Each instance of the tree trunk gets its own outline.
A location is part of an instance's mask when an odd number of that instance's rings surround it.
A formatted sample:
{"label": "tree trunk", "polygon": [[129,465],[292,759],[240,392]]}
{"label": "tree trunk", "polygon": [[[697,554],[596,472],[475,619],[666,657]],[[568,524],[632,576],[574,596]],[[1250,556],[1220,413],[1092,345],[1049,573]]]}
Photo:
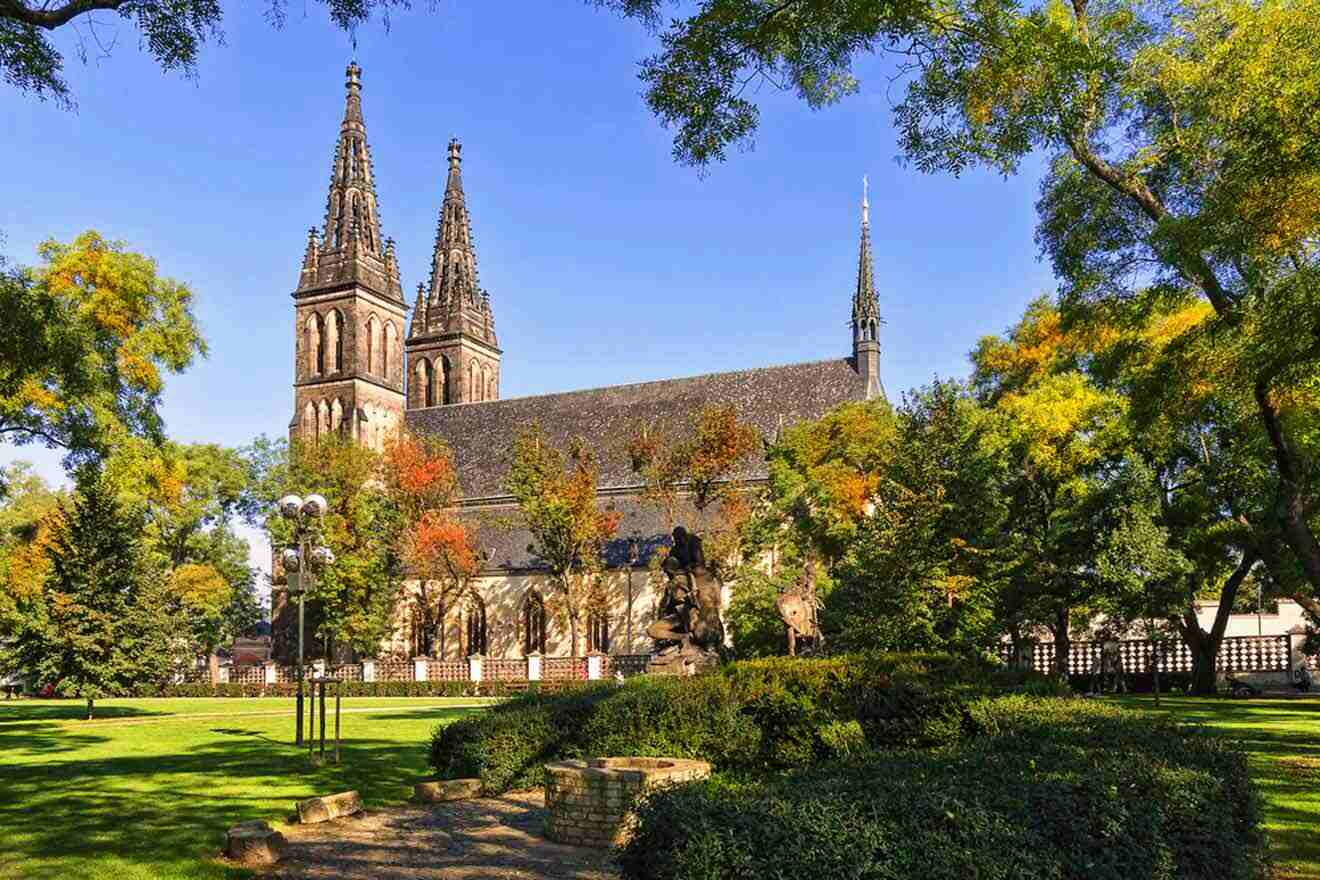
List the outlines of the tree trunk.
{"label": "tree trunk", "polygon": [[1196,616],[1194,605],[1189,605],[1183,612],[1182,635],[1193,655],[1192,692],[1199,695],[1211,695],[1217,692],[1217,678],[1216,661],[1238,589],[1258,560],[1256,552],[1247,552],[1222,588],[1215,619],[1209,632],[1202,629]]}
{"label": "tree trunk", "polygon": [[94,700],[91,698],[87,698],[87,709],[86,720],[92,720],[93,716]]}
{"label": "tree trunk", "polygon": [[1070,638],[1069,634],[1070,616],[1070,609],[1066,606],[1060,606],[1056,611],[1053,630],[1055,654],[1055,675],[1067,680],[1069,671]]}
{"label": "tree trunk", "polygon": [[1269,396],[1269,376],[1263,376],[1255,384],[1255,397],[1273,449],[1280,481],[1276,509],[1283,524],[1288,543],[1300,561],[1306,577],[1316,592],[1320,594],[1320,546],[1307,521],[1302,472],[1297,455],[1286,435],[1276,404]]}

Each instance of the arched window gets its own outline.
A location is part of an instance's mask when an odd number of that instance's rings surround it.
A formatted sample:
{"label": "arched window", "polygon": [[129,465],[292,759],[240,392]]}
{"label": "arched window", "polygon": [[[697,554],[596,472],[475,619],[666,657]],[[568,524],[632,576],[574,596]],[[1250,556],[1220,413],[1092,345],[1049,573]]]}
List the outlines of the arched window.
{"label": "arched window", "polygon": [[486,400],[497,400],[497,385],[496,380],[493,375],[489,380],[487,394]]}
{"label": "arched window", "polygon": [[608,617],[603,612],[597,611],[591,613],[588,618],[588,651],[608,653],[610,640]]}
{"label": "arched window", "polygon": [[398,347],[397,342],[397,332],[395,326],[392,322],[387,322],[385,326],[385,338],[382,376],[388,380],[392,379],[396,376],[395,363],[396,355]]}
{"label": "arched window", "polygon": [[333,432],[340,433],[342,428],[343,416],[343,406],[341,400],[337,398],[331,403],[330,414],[330,427]]}
{"label": "arched window", "polygon": [[325,327],[320,314],[313,313],[307,317],[306,334],[307,374],[311,376],[319,375],[324,372]]}
{"label": "arched window", "polygon": [[453,403],[452,380],[452,370],[451,363],[446,355],[441,355],[438,365],[440,373],[439,380],[440,402],[446,405]]}
{"label": "arched window", "polygon": [[486,400],[485,392],[489,381],[489,374],[486,366],[484,364],[481,366],[477,400]]}
{"label": "arched window", "polygon": [[319,404],[318,437],[323,436],[327,436],[331,430],[331,412],[329,403],[323,399]]}
{"label": "arched window", "polygon": [[467,392],[467,401],[471,402],[478,399],[478,395],[476,369],[475,361],[469,361]]}
{"label": "arched window", "polygon": [[316,440],[317,422],[316,409],[315,404],[311,401],[307,401],[304,408],[301,426],[300,438],[303,442]]}
{"label": "arched window", "polygon": [[389,340],[387,331],[389,326],[388,322],[383,322],[380,331],[380,360],[379,369],[377,374],[384,378],[388,378],[389,348]]}
{"label": "arched window", "polygon": [[543,599],[537,591],[529,591],[525,598],[522,611],[523,649],[525,654],[536,652],[544,654],[546,650],[546,614]]}
{"label": "arched window", "polygon": [[326,330],[327,348],[331,371],[336,372],[342,371],[343,367],[342,329],[343,325],[342,316],[337,309],[332,309],[326,316]]}
{"label": "arched window", "polygon": [[415,389],[412,395],[413,405],[429,407],[434,405],[435,387],[432,365],[428,359],[422,357],[415,361],[414,373]]}
{"label": "arched window", "polygon": [[374,364],[374,351],[376,332],[376,320],[374,314],[368,318],[366,325],[366,373],[372,373]]}
{"label": "arched window", "polygon": [[469,593],[464,604],[464,656],[470,656],[476,654],[486,655],[487,651],[487,630],[486,611],[484,603],[475,593]]}

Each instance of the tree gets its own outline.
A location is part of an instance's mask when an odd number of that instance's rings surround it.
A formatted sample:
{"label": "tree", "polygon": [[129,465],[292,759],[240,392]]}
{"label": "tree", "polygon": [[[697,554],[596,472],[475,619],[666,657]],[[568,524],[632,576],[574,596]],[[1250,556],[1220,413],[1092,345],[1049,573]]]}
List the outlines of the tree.
{"label": "tree", "polygon": [[48,551],[57,522],[62,515],[61,503],[67,500],[65,493],[52,489],[32,468],[29,462],[19,461],[0,469],[0,479],[8,488],[8,494],[0,497],[0,638],[15,631],[39,600],[49,566]]}
{"label": "tree", "polygon": [[316,577],[315,589],[306,596],[325,657],[332,656],[336,646],[349,648],[360,655],[374,656],[393,624],[395,606],[404,573],[397,545],[402,522],[398,508],[383,487],[379,454],[346,438],[329,437],[310,443],[296,443],[286,447],[283,441],[259,440],[243,451],[256,472],[260,517],[273,548],[289,546],[292,537],[290,524],[275,512],[275,502],[286,493],[322,494],[329,503],[319,537],[335,554],[335,562]]}
{"label": "tree", "polygon": [[423,651],[441,656],[444,649],[443,626],[448,609],[467,589],[470,581],[480,570],[480,557],[471,532],[467,525],[448,512],[458,493],[457,473],[449,446],[437,438],[407,433],[385,449],[383,467],[386,490],[401,512],[400,555],[409,572],[417,578],[416,608],[420,611],[426,636]]}
{"label": "tree", "polygon": [[20,445],[35,442],[66,451],[66,467],[105,456],[117,443],[134,436],[162,442],[162,424],[158,411],[164,372],[180,372],[206,350],[191,312],[193,294],[184,284],[158,276],[155,261],[88,231],[68,245],[49,240],[38,249],[44,263],[38,269],[12,269],[0,264],[0,365],[0,439]]}
{"label": "tree", "polygon": [[49,552],[50,567],[42,588],[40,612],[29,617],[3,658],[5,667],[34,675],[38,681],[53,684],[58,695],[86,699],[90,720],[96,699],[127,693],[166,680],[177,662],[176,625],[165,609],[160,573],[147,563],[140,544],[141,522],[122,511],[100,472],[89,468],[79,471],[76,498],[55,529]]}
{"label": "tree", "polygon": [[994,420],[955,382],[937,382],[907,397],[894,418],[895,430],[883,456],[877,456],[863,473],[871,494],[848,533],[841,559],[833,568],[835,587],[828,597],[822,614],[831,645],[843,649],[936,650],[980,654],[995,634],[994,603],[1000,585],[995,556],[1006,524],[1004,461],[989,439]]}
{"label": "tree", "polygon": [[[0,72],[9,84],[42,100],[51,98],[64,107],[73,107],[73,101],[63,77],[63,56],[47,37],[47,32],[74,32],[79,54],[85,59],[89,39],[101,53],[109,51],[95,30],[107,23],[94,17],[98,12],[110,12],[131,23],[139,31],[141,43],[164,71],[178,70],[193,78],[200,51],[208,40],[224,41],[222,5],[216,0],[180,0],[172,3],[161,0],[65,0],[55,3],[26,0],[6,0],[0,4]],[[351,34],[379,12],[388,30],[391,11],[409,7],[409,0],[323,0],[332,21]],[[289,5],[283,0],[266,0],[266,19],[276,28],[284,26]]]}
{"label": "tree", "polygon": [[[1010,0],[844,2],[704,0],[695,15],[671,23],[661,36],[662,52],[642,64],[647,101],[663,122],[677,126],[675,156],[698,165],[724,158],[726,146],[751,138],[757,111],[743,93],[757,79],[791,86],[814,107],[835,101],[858,88],[850,66],[859,53],[895,51],[911,78],[896,111],[902,155],[923,171],[959,172],[976,164],[1013,174],[1023,156],[1039,149],[1052,158],[1038,206],[1038,240],[1063,284],[1065,312],[1103,309],[1191,294],[1213,310],[1206,337],[1240,365],[1232,384],[1249,392],[1279,478],[1273,513],[1313,592],[1320,591],[1320,549],[1312,522],[1317,484],[1315,460],[1302,449],[1293,409],[1299,388],[1315,391],[1316,364],[1320,361],[1320,211],[1319,105],[1310,98],[1320,86],[1320,11],[1317,0],[1158,2],[1088,0],[1020,6]],[[662,0],[600,0],[603,6],[657,25]]]}
{"label": "tree", "polygon": [[512,459],[505,485],[519,507],[522,521],[534,540],[528,551],[547,568],[553,597],[569,627],[572,656],[578,656],[579,634],[586,614],[603,601],[604,546],[617,530],[618,516],[613,510],[600,510],[597,495],[597,465],[583,438],[572,438],[565,453],[552,445],[537,422],[519,432],[513,444]]}

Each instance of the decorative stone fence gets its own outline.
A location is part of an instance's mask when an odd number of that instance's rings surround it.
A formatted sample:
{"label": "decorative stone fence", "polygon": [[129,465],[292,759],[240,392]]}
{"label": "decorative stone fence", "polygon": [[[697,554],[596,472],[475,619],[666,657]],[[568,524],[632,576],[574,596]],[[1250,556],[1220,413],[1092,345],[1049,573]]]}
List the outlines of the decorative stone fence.
{"label": "decorative stone fence", "polygon": [[664,785],[706,778],[711,770],[707,762],[673,758],[610,757],[557,762],[546,765],[545,801],[548,813],[544,832],[549,839],[566,844],[596,847],[609,847],[624,842],[631,833],[635,816],[633,812],[638,797],[648,790]]}

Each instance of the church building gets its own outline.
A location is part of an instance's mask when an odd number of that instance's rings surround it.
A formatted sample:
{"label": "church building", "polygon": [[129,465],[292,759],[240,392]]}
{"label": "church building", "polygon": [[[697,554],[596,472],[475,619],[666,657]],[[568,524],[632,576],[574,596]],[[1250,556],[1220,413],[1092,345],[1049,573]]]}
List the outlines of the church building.
{"label": "church building", "polygon": [[[421,633],[405,607],[400,612],[395,634],[381,654],[519,658],[534,651],[553,656],[570,653],[566,628],[555,623],[542,565],[529,552],[529,535],[515,525],[516,506],[502,485],[515,432],[535,421],[562,448],[573,435],[587,438],[597,455],[601,503],[620,514],[619,532],[606,553],[609,604],[591,616],[585,648],[615,654],[649,653],[646,627],[654,620],[660,585],[647,576],[646,551],[663,541],[668,530],[659,511],[642,502],[625,447],[640,425],[681,424],[706,405],[728,405],[770,439],[788,423],[817,417],[840,403],[884,397],[880,374],[879,307],[873,276],[867,200],[863,197],[858,268],[851,298],[840,296],[840,311],[850,308],[851,339],[841,338],[839,354],[822,360],[519,398],[500,398],[501,356],[493,310],[501,303],[482,288],[461,171],[461,144],[455,139],[448,145],[446,189],[440,206],[429,277],[420,282],[410,311],[404,298],[393,239],[383,236],[362,107],[361,70],[349,64],[345,114],[335,149],[323,228],[311,229],[294,298],[295,328],[294,410],[289,438],[304,441],[339,433],[378,450],[402,429],[441,436],[454,451],[462,496],[459,513],[475,524],[484,567],[439,634]],[[764,461],[752,461],[739,479],[764,479]]]}

